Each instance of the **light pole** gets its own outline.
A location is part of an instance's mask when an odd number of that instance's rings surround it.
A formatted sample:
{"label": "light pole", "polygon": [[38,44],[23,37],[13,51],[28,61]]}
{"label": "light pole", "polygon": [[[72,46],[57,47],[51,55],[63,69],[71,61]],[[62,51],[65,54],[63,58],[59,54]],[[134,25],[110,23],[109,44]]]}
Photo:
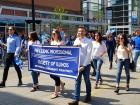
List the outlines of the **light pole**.
{"label": "light pole", "polygon": [[35,7],[34,0],[32,0],[32,26],[34,32],[35,30]]}

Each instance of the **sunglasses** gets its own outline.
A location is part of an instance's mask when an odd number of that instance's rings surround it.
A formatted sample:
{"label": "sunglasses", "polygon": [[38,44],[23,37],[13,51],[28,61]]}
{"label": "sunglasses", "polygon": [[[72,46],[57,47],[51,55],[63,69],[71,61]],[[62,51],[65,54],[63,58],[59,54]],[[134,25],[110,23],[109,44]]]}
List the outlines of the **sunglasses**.
{"label": "sunglasses", "polygon": [[121,39],[125,39],[123,38],[118,38]]}

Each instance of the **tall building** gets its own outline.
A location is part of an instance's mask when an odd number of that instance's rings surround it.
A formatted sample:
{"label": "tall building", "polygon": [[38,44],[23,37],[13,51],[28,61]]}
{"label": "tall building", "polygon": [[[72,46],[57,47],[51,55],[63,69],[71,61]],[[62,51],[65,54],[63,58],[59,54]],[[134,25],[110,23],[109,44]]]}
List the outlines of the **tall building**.
{"label": "tall building", "polygon": [[105,30],[106,32],[106,17],[105,13],[106,13],[107,0],[83,0],[83,13],[85,20],[87,20],[89,22],[97,23],[100,25],[96,26],[89,26],[90,31],[91,30],[94,30],[99,31],[104,33]]}
{"label": "tall building", "polygon": [[124,33],[128,35],[132,34],[133,32],[136,28],[140,28],[140,8],[139,10],[140,6],[140,0],[108,0],[108,6],[112,11],[112,18],[108,20],[108,29],[110,30],[114,29],[116,33],[117,36],[120,33]]}

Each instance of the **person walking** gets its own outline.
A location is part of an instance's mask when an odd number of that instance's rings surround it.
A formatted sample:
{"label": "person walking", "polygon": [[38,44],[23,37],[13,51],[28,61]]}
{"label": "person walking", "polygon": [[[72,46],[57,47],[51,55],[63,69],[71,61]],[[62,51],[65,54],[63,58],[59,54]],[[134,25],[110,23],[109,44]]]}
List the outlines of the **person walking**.
{"label": "person walking", "polygon": [[85,81],[86,87],[86,96],[84,102],[88,103],[89,102],[91,101],[91,84],[89,76],[90,78],[90,66],[91,58],[92,44],[91,40],[86,37],[86,31],[85,27],[79,27],[78,30],[78,34],[77,34],[78,36],[75,41],[74,44],[74,46],[76,46],[80,47],[81,50],[80,55],[80,63],[79,74],[75,82],[75,90],[74,101],[68,103],[68,105],[77,105],[79,104],[80,96],[81,83],[82,79],[82,74],[83,76]]}
{"label": "person walking", "polygon": [[129,67],[130,61],[130,54],[131,48],[129,48],[128,43],[128,41],[125,34],[119,34],[118,38],[117,47],[117,54],[116,52],[117,60],[117,69],[116,84],[116,88],[114,92],[117,94],[119,93],[120,85],[119,87],[122,71],[124,65],[126,76],[126,91],[129,91],[130,75]]}
{"label": "person walking", "polygon": [[[132,47],[134,48],[134,61],[137,68],[137,62],[140,55],[140,29],[139,29],[135,31],[135,35],[136,35],[134,39],[133,37],[133,43]],[[137,71],[138,71],[136,68],[134,69]]]}
{"label": "person walking", "polygon": [[[32,32],[30,32],[29,36],[28,47],[27,52],[29,50],[29,46],[32,45],[40,45],[41,44],[38,37],[37,33],[34,31]],[[31,71],[31,74],[33,82],[33,86],[30,92],[34,92],[38,90],[39,88],[39,86],[38,77],[40,73],[36,71]]]}
{"label": "person walking", "polygon": [[13,63],[16,71],[17,72],[19,81],[18,82],[18,86],[21,86],[22,84],[22,75],[21,71],[19,67],[15,62],[15,57],[19,57],[20,49],[20,39],[18,35],[14,33],[16,33],[16,31],[15,27],[11,26],[8,28],[8,35],[9,35],[7,39],[7,44],[3,44],[3,46],[6,46],[7,50],[7,54],[6,58],[5,65],[4,69],[2,82],[0,84],[0,88],[6,87],[5,86],[5,85],[8,75],[9,68],[12,63]]}
{"label": "person walking", "polygon": [[95,35],[95,41],[92,42],[93,47],[92,51],[92,55],[90,56],[92,56],[93,64],[95,68],[96,72],[96,78],[95,87],[93,88],[97,89],[98,87],[99,81],[101,85],[102,84],[101,71],[101,67],[103,63],[103,57],[107,51],[106,45],[105,44],[102,40],[102,38],[101,33],[96,32]]}
{"label": "person walking", "polygon": [[112,69],[113,55],[115,52],[116,42],[111,33],[107,36],[106,44],[108,56],[110,65],[109,67],[110,71]]}
{"label": "person walking", "polygon": [[[61,92],[65,89],[64,88],[65,83],[61,81],[60,77],[55,75],[50,75],[51,78],[54,79],[55,83],[55,88],[54,92],[51,97],[51,99],[57,98],[59,95],[60,90]],[[56,45],[54,46],[61,45],[65,45],[65,43],[62,39],[60,33],[60,31],[58,30],[53,30],[52,35],[52,37],[50,45]]]}

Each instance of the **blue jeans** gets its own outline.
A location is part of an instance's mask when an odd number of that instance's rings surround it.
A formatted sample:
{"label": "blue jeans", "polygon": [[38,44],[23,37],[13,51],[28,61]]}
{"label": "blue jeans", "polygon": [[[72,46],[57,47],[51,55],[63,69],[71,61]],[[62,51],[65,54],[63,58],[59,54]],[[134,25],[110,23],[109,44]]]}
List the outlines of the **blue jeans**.
{"label": "blue jeans", "polygon": [[113,61],[113,57],[114,49],[109,49],[107,50],[109,61],[112,62]]}
{"label": "blue jeans", "polygon": [[38,85],[38,78],[39,72],[33,71],[31,72],[33,83],[33,85]]}
{"label": "blue jeans", "polygon": [[90,98],[91,94],[91,84],[89,76],[90,76],[90,65],[87,65],[83,71],[79,73],[79,75],[77,79],[76,78],[75,89],[75,94],[74,99],[77,101],[79,101],[80,95],[81,85],[82,75],[83,75],[86,86],[86,90],[87,98],[89,96]]}
{"label": "blue jeans", "polygon": [[101,72],[101,67],[103,63],[103,60],[99,58],[95,58],[94,57],[93,62],[96,72],[96,82],[97,84],[99,80],[102,79],[101,77],[101,73],[100,70]]}
{"label": "blue jeans", "polygon": [[130,59],[123,59],[125,60],[121,59],[118,59],[118,62],[117,67],[118,65],[117,74],[116,81],[118,85],[120,82],[121,76],[123,67],[124,65],[126,76],[126,83],[129,84],[130,80],[130,73],[129,69]]}
{"label": "blue jeans", "polygon": [[137,67],[137,62],[138,58],[140,55],[140,50],[134,50],[134,61]]}

